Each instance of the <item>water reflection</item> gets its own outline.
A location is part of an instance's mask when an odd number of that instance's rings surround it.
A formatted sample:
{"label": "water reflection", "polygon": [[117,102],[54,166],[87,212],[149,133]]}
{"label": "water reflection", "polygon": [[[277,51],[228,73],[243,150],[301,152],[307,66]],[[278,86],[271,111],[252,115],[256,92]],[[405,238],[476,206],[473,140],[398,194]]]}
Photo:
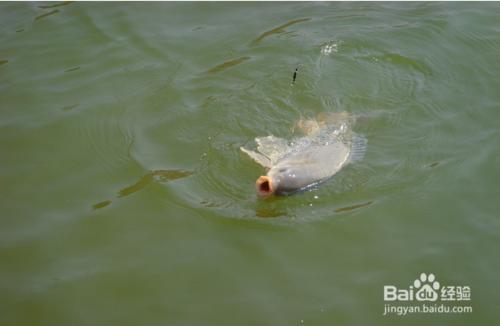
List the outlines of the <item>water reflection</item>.
{"label": "water reflection", "polygon": [[100,202],[93,205],[94,210],[97,209],[99,209],[107,206],[111,204],[113,202],[110,200],[107,200]]}
{"label": "water reflection", "polygon": [[149,173],[142,177],[138,182],[119,191],[118,197],[122,197],[127,196],[140,190],[141,190],[148,185],[153,182],[165,182],[174,180],[186,177],[193,173],[189,171],[177,170],[156,170]]}
{"label": "water reflection", "polygon": [[80,69],[80,67],[78,66],[70,68],[69,68],[64,71],[65,72],[70,72],[75,71]]}
{"label": "water reflection", "polygon": [[433,168],[440,164],[440,163],[441,162],[438,161],[434,162],[428,165],[429,168]]}
{"label": "water reflection", "polygon": [[[148,185],[154,182],[158,182],[162,183],[182,178],[189,176],[194,173],[190,171],[180,170],[155,170],[140,178],[137,182],[120,190],[118,193],[117,198],[128,196],[139,191],[143,189]],[[99,209],[107,206],[111,204],[112,200],[107,200],[100,202],[93,205],[93,209]]]}
{"label": "water reflection", "polygon": [[44,9],[46,9],[58,7],[65,6],[73,3],[73,1],[66,1],[62,2],[48,5],[40,5],[37,7]]}
{"label": "water reflection", "polygon": [[367,202],[355,205],[339,208],[334,211],[334,212],[338,213],[343,212],[350,211],[363,207],[371,205],[373,202],[374,201],[370,201],[368,202]]}
{"label": "water reflection", "polygon": [[217,73],[221,71],[231,67],[239,64],[250,59],[250,57],[246,56],[230,60],[223,63],[212,68],[207,71],[209,73]]}
{"label": "water reflection", "polygon": [[287,213],[273,208],[269,208],[261,207],[262,208],[257,208],[255,212],[256,216],[260,218],[274,218],[287,215],[285,214]]}
{"label": "water reflection", "polygon": [[35,17],[35,21],[39,20],[48,16],[50,16],[54,14],[59,13],[59,10],[55,9],[56,10],[53,10],[49,12],[45,13]]}
{"label": "water reflection", "polygon": [[303,19],[298,19],[290,21],[273,29],[270,30],[263,33],[258,37],[252,41],[251,45],[256,45],[260,43],[263,39],[269,36],[276,34],[280,34],[285,32],[285,28],[298,23],[308,21],[312,18],[301,18]]}
{"label": "water reflection", "polygon": [[80,104],[71,104],[73,105],[68,105],[61,108],[62,111],[69,111],[77,107]]}

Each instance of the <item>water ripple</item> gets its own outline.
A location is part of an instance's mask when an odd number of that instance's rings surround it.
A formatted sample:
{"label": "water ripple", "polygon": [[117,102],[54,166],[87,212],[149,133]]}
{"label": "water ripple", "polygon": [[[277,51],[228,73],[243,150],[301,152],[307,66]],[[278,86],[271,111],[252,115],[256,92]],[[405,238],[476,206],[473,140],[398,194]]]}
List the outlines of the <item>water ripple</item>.
{"label": "water ripple", "polygon": [[311,20],[311,18],[300,18],[302,19],[297,19],[286,22],[286,23],[279,26],[270,30],[264,32],[251,42],[252,45],[256,45],[260,43],[263,39],[272,35],[284,33],[285,32],[285,28],[295,24]]}
{"label": "water ripple", "polygon": [[52,15],[56,14],[60,12],[58,9],[55,9],[50,11],[39,15],[34,18],[35,21],[45,18]]}

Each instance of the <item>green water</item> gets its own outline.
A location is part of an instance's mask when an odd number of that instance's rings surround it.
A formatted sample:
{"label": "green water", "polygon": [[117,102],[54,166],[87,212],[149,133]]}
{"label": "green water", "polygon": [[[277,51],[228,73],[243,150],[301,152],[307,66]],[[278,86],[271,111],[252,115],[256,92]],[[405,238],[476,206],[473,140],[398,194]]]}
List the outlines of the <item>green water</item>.
{"label": "green water", "polygon": [[[500,174],[500,4],[494,3],[62,3],[0,3],[0,325],[424,325],[498,325],[500,246],[499,188]],[[361,117],[354,129],[369,140],[365,160],[349,166],[319,188],[293,196],[261,200],[255,195],[254,181],[265,171],[238,150],[241,145],[251,147],[254,137],[270,135],[289,137],[295,120],[320,113],[346,111]],[[407,288],[422,272],[434,273],[441,284],[471,286],[471,314],[417,314],[384,316],[383,285]]]}

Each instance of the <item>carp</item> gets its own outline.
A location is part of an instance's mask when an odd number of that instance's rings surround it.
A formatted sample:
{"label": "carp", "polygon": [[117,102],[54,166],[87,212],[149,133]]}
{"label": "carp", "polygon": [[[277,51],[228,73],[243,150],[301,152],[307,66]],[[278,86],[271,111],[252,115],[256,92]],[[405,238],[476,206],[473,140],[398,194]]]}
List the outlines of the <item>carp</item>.
{"label": "carp", "polygon": [[310,188],[330,178],[348,164],[361,160],[366,150],[367,142],[365,137],[352,131],[352,126],[356,119],[345,111],[336,113],[323,113],[312,119],[300,119],[295,125],[294,130],[303,134],[290,140],[271,135],[264,137],[254,138],[257,145],[256,151],[241,147],[240,149],[267,170],[266,174],[259,177],[256,182],[256,190],[259,195],[265,197],[272,195],[286,195]]}

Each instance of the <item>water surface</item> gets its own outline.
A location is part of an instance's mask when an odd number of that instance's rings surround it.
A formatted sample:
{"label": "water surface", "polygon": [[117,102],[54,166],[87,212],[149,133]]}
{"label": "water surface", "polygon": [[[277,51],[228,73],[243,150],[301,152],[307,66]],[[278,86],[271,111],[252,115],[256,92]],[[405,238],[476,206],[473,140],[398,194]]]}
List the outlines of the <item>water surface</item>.
{"label": "water surface", "polygon": [[[498,196],[500,153],[500,65],[500,5],[493,3],[47,3],[0,3],[0,238],[1,323],[8,325],[166,324],[171,325],[379,325],[394,324],[465,325],[498,323],[500,226]],[[264,170],[239,151],[240,146],[251,145],[255,137],[270,135],[289,138],[295,120],[320,113],[346,111],[361,117],[354,129],[369,140],[365,160],[345,168],[329,182],[299,195],[260,201],[255,194],[254,181]],[[383,285],[409,286],[421,272],[434,273],[441,284],[469,285],[472,290],[472,314],[383,316]]]}

